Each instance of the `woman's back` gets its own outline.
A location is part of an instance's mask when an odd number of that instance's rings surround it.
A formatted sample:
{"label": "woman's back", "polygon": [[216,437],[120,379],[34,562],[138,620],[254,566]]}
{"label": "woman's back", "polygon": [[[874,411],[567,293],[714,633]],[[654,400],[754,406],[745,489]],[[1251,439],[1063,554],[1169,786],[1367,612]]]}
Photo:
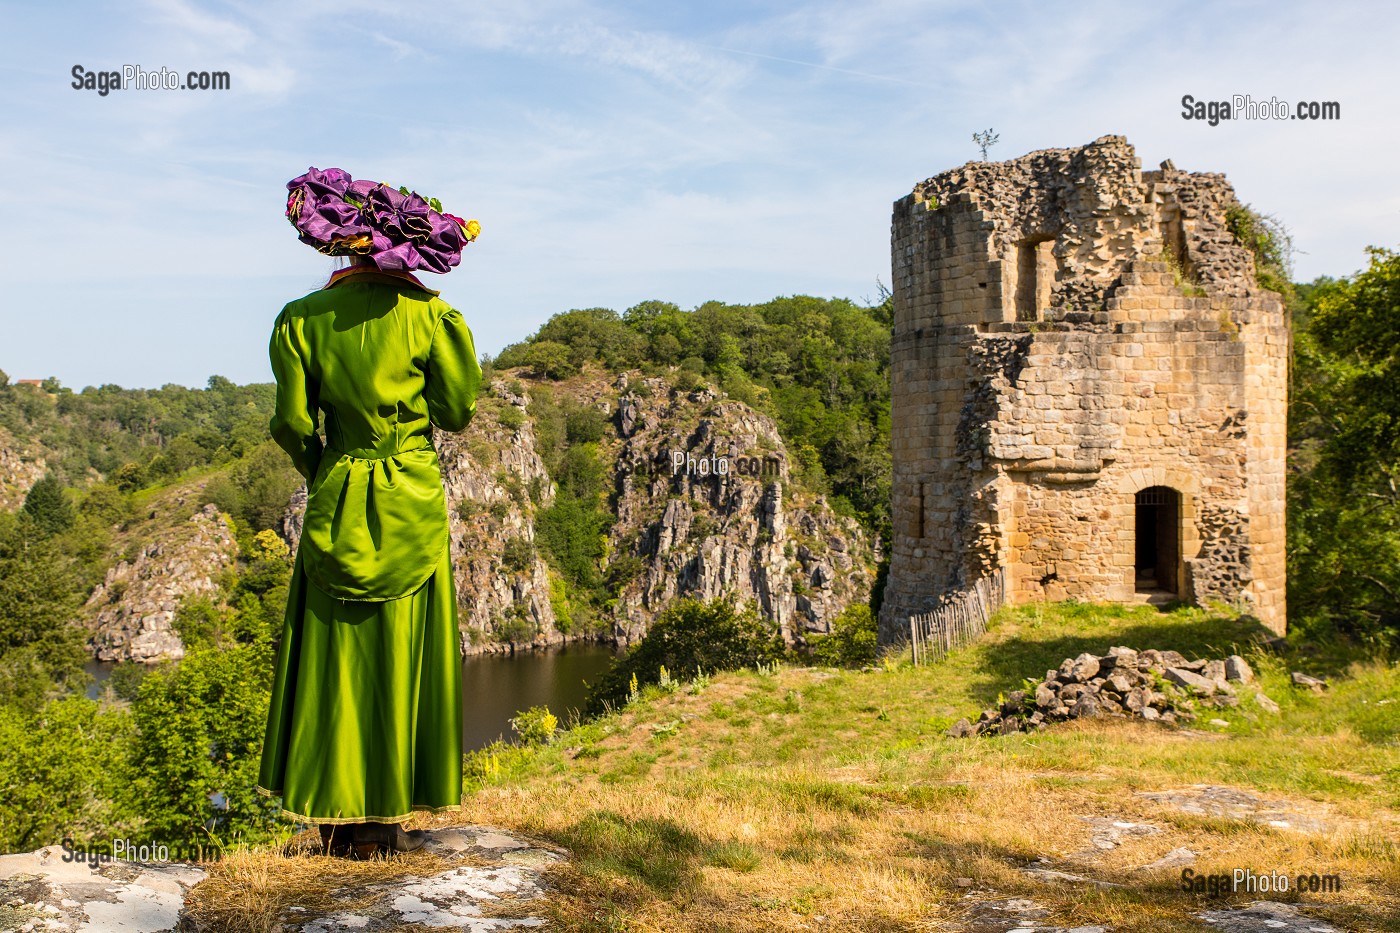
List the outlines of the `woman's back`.
{"label": "woman's back", "polygon": [[[276,369],[299,370],[306,386],[305,413],[309,420],[317,407],[325,412],[326,445],[334,450],[380,457],[412,446],[417,436],[431,437],[430,423],[450,431],[462,430],[473,416],[480,378],[470,334],[460,314],[411,277],[353,267],[338,273],[326,287],[286,306],[275,324],[271,348]],[[270,426],[279,441],[288,434],[305,439],[308,426],[297,403]]]}
{"label": "woman's back", "polygon": [[[308,481],[308,498],[303,527],[303,557],[309,577],[326,592],[345,600],[397,599],[417,588],[433,571],[437,556],[447,545],[447,518],[438,460],[431,442],[434,425],[450,431],[461,431],[473,417],[481,375],[470,331],[461,314],[412,277],[356,266],[338,273],[326,288],[286,305],[275,323],[269,350],[278,382],[277,407],[269,429]],[[320,410],[325,412],[325,447],[316,433]]]}

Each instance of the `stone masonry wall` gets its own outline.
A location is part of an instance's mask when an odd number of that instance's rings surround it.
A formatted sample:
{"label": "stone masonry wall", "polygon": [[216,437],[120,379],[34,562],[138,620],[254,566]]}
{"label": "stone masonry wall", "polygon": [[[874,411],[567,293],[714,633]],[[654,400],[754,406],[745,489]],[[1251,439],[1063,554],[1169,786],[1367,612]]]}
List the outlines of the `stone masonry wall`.
{"label": "stone masonry wall", "polygon": [[1164,486],[1173,505],[1175,562],[1160,571],[1163,587],[1196,602],[1220,601],[1253,612],[1277,632],[1284,629],[1284,472],[1288,330],[1279,298],[1255,285],[1252,256],[1229,233],[1225,211],[1238,201],[1222,175],[1182,173],[1169,164],[1147,173],[1122,137],[1105,137],[1083,148],[1039,152],[1005,163],[971,163],[928,180],[895,204],[892,239],[896,319],[892,351],[895,522],[890,575],[880,622],[882,643],[907,638],[908,615],[928,610],[997,567],[1009,567],[1011,603],[1037,598],[1133,601],[1138,491]]}

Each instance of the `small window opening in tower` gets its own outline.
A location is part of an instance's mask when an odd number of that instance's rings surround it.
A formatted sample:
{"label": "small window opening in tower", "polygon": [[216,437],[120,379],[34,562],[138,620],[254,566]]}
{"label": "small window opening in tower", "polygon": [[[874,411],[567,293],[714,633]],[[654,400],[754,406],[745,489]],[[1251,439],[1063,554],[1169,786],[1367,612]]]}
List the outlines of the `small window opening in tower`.
{"label": "small window opening in tower", "polygon": [[1165,256],[1174,267],[1174,271],[1186,282],[1194,282],[1196,278],[1194,265],[1188,257],[1186,245],[1186,232],[1179,209],[1168,207],[1163,212],[1164,218],[1160,224],[1160,233],[1163,240]]}
{"label": "small window opening in tower", "polygon": [[1181,592],[1179,576],[1180,572],[1181,497],[1177,491],[1165,486],[1153,486],[1138,492],[1135,497],[1135,557],[1136,591],[1141,592],[1163,591],[1176,594]]}
{"label": "small window opening in tower", "polygon": [[1055,239],[1042,237],[1025,241],[1017,245],[1016,258],[1016,280],[1015,297],[1016,319],[1020,321],[1037,321],[1050,304],[1057,268],[1054,252]]}

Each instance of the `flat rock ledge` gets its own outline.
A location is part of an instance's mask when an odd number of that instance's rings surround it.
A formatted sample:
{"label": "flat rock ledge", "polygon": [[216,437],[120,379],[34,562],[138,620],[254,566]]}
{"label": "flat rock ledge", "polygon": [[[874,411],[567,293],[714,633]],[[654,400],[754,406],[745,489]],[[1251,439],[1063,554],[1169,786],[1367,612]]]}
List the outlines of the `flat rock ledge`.
{"label": "flat rock ledge", "polygon": [[[426,848],[450,867],[435,874],[342,888],[333,895],[347,907],[316,912],[293,906],[282,919],[283,930],[313,933],[353,930],[368,933],[409,928],[465,930],[474,933],[547,927],[547,920],[537,915],[548,890],[542,872],[569,857],[567,850],[530,840],[494,826],[462,825],[429,830]],[[178,929],[188,892],[206,877],[203,869],[189,863],[65,862],[61,846],[49,846],[30,853],[0,856],[0,930],[34,933],[49,931],[76,933],[164,933]]]}
{"label": "flat rock ledge", "polygon": [[202,869],[186,863],[136,863],[125,861],[106,861],[89,864],[78,861],[64,861],[65,850],[56,844],[28,853],[0,856],[0,929],[19,931],[73,931],[77,933],[156,933],[173,929],[179,921],[186,893],[206,876]]}
{"label": "flat rock ledge", "polygon": [[293,907],[283,918],[285,930],[303,933],[337,933],[344,930],[373,931],[402,930],[405,926],[486,933],[503,930],[544,928],[548,921],[536,915],[549,889],[542,876],[545,869],[568,858],[567,850],[528,840],[508,831],[478,824],[429,830],[426,849],[453,867],[430,876],[402,878],[391,882],[351,886],[336,891],[333,898],[347,902],[347,909],[317,913]]}

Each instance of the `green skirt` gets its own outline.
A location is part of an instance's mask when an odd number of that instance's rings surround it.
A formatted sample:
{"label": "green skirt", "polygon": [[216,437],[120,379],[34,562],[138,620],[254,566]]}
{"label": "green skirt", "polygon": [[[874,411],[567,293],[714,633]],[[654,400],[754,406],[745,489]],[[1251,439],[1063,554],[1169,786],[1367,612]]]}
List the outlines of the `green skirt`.
{"label": "green skirt", "polygon": [[376,602],[345,601],[327,594],[306,578],[299,549],[294,567],[272,691],[258,783],[258,792],[282,798],[282,815],[303,823],[402,822],[418,810],[460,810],[462,789],[462,694],[455,590],[448,548],[444,548],[436,570],[418,590],[402,598]]}

